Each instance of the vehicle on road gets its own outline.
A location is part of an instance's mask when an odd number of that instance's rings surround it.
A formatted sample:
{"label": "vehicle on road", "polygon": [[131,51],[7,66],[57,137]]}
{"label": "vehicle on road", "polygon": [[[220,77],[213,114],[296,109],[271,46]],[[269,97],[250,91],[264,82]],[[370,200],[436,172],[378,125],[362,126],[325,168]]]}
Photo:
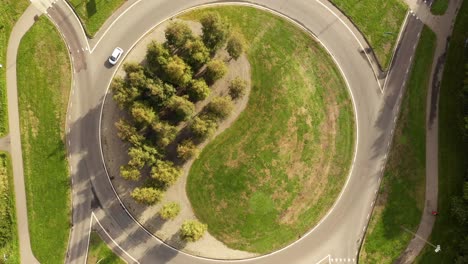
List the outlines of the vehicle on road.
{"label": "vehicle on road", "polygon": [[115,65],[123,53],[123,51],[120,47],[116,47],[109,58],[109,60],[108,60],[111,65]]}

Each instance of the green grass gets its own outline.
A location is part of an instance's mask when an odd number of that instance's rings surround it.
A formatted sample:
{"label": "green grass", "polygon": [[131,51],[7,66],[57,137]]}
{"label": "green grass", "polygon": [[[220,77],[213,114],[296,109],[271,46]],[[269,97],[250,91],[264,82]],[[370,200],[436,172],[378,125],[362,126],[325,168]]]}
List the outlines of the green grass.
{"label": "green grass", "polygon": [[402,228],[406,228],[415,232],[419,224],[424,207],[425,187],[425,155],[426,151],[425,144],[425,128],[427,87],[430,79],[431,66],[436,45],[436,36],[428,27],[424,27],[415,55],[415,59],[408,84],[401,107],[401,111],[395,133],[394,141],[391,149],[377,203],[373,213],[366,238],[360,256],[360,263],[393,263],[403,251],[413,236]]}
{"label": "green grass", "polygon": [[446,11],[448,7],[449,1],[450,0],[434,0],[434,1],[431,7],[431,13],[435,15],[443,15]]}
{"label": "green grass", "polygon": [[401,0],[330,0],[339,8],[354,22],[365,37],[373,49],[376,56],[382,68],[386,69],[389,65],[402,23],[406,14],[407,8],[406,4]]}
{"label": "green grass", "polygon": [[203,151],[192,167],[188,178],[187,191],[196,215],[201,221],[207,223],[210,233],[232,248],[263,253],[282,247],[301,236],[323,217],[338,196],[347,177],[354,146],[354,122],[352,106],[345,83],[331,58],[318,43],[305,33],[290,23],[269,13],[252,8],[235,6],[196,10],[182,17],[186,19],[199,19],[206,11],[218,12],[246,37],[248,44],[248,57],[251,65],[252,90],[247,107],[231,127],[212,141]]}
{"label": "green grass", "polygon": [[97,233],[93,232],[91,234],[88,255],[87,264],[95,264],[98,262],[101,264],[124,264],[126,263],[109,248],[102,240]]}
{"label": "green grass", "polygon": [[15,204],[15,199],[12,170],[10,158],[8,154],[0,152],[0,256],[1,260],[4,260],[4,256],[8,257],[6,261],[0,263],[11,264],[20,264],[19,245],[16,217]]}
{"label": "green grass", "polygon": [[68,0],[72,5],[79,16],[84,25],[86,32],[88,36],[93,37],[104,23],[113,13],[117,9],[126,1],[124,0]]}
{"label": "green grass", "polygon": [[441,86],[439,104],[439,176],[438,209],[440,213],[436,220],[430,240],[433,244],[441,245],[442,251],[436,254],[433,247],[426,247],[417,263],[452,263],[460,250],[459,245],[468,232],[468,226],[462,227],[450,213],[452,196],[462,196],[464,177],[468,168],[468,141],[463,136],[463,106],[461,93],[465,76],[465,66],[468,62],[468,50],[465,46],[465,41],[468,37],[468,2],[464,1],[458,15],[450,42]]}
{"label": "green grass", "polygon": [[12,29],[15,23],[29,4],[29,1],[25,0],[0,0],[0,64],[4,65],[0,70],[0,137],[1,137],[8,133],[8,115],[7,102],[6,79],[6,55],[8,42],[10,35]]}
{"label": "green grass", "polygon": [[20,44],[17,61],[18,92],[19,100],[20,122],[28,212],[29,226],[33,253],[41,263],[63,263],[67,245],[70,224],[69,185],[69,179],[64,140],[64,124],[69,91],[71,84],[71,72],[67,49],[58,32],[49,20],[42,16],[25,35]]}

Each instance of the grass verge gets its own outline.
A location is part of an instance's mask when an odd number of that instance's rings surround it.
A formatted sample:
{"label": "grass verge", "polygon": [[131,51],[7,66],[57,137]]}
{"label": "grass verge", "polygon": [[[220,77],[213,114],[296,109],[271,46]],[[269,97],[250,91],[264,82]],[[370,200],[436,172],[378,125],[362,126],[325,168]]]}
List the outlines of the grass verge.
{"label": "grass verge", "polygon": [[0,253],[1,263],[10,264],[20,264],[19,246],[19,242],[17,228],[15,204],[15,197],[12,170],[10,158],[8,154],[0,152]]}
{"label": "grass verge", "polygon": [[89,0],[68,0],[72,5],[79,16],[84,25],[85,31],[89,37],[94,37],[94,36],[107,19],[107,18],[111,16],[115,10],[119,8],[126,0],[107,0],[103,1]]}
{"label": "grass verge", "polygon": [[449,2],[448,1],[450,0],[434,0],[434,1],[431,7],[431,13],[435,15],[443,15],[446,11],[448,7]]}
{"label": "grass verge", "polygon": [[[459,11],[449,46],[441,86],[439,104],[439,179],[438,208],[440,213],[436,220],[430,240],[432,244],[441,245],[442,252],[435,253],[433,248],[429,246],[425,248],[417,262],[422,263],[455,263],[455,259],[459,253],[464,251],[461,247],[462,242],[468,232],[468,226],[461,226],[451,214],[451,199],[455,196],[461,196],[468,166],[468,142],[467,137],[463,135],[464,117],[464,107],[462,94],[468,57],[468,49],[466,45],[466,39],[468,39],[468,4],[466,0]],[[465,247],[464,252],[466,257],[467,252]]]}
{"label": "grass verge", "polygon": [[0,137],[4,136],[8,131],[8,115],[7,102],[6,79],[6,54],[7,50],[8,42],[12,28],[23,12],[27,7],[29,5],[29,1],[25,0],[0,0],[0,14],[2,14],[0,17],[0,62],[3,66],[3,68],[0,68]]}
{"label": "grass verge", "polygon": [[69,190],[70,191],[68,170],[64,140],[64,125],[71,79],[71,73],[68,52],[58,32],[50,21],[42,16],[23,37],[20,44],[17,61],[17,69],[20,121],[25,181],[27,196],[29,226],[33,253],[41,263],[63,263],[67,245],[70,222]]}
{"label": "grass verge", "polygon": [[406,14],[407,8],[406,4],[401,0],[330,0],[334,4],[355,23],[368,41],[374,52],[382,68],[386,69],[389,65],[402,23]]}
{"label": "grass verge", "polygon": [[337,197],[347,177],[354,146],[354,118],[351,101],[345,84],[333,61],[323,48],[308,35],[292,24],[267,12],[253,8],[236,6],[199,9],[184,15],[184,19],[199,19],[206,12],[217,12],[231,23],[235,30],[241,31],[249,43],[247,53],[252,69],[252,90],[247,107],[231,127],[208,144],[191,168],[187,186],[187,192],[197,217],[208,225],[210,233],[232,248],[263,253],[282,247],[301,236],[323,217]]}
{"label": "grass verge", "polygon": [[436,43],[436,36],[428,27],[424,27],[416,52],[408,84],[401,107],[401,111],[395,132],[394,141],[390,152],[378,198],[369,226],[363,247],[360,256],[360,263],[393,263],[406,247],[413,236],[401,228],[403,227],[415,232],[419,224],[424,207],[425,187],[425,174],[426,150],[425,146],[426,130],[426,106],[427,90],[430,78],[430,74]]}
{"label": "grass verge", "polygon": [[87,264],[94,264],[98,263],[103,264],[124,264],[126,263],[109,248],[100,237],[96,232],[92,232],[90,237],[90,241],[88,255]]}

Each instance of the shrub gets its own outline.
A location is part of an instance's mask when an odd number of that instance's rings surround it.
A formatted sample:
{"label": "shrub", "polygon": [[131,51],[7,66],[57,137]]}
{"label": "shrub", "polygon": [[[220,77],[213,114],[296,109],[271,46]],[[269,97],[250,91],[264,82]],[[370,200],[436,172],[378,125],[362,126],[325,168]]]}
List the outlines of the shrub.
{"label": "shrub", "polygon": [[120,167],[120,174],[124,179],[129,180],[133,180],[135,181],[139,179],[141,175],[139,170],[136,168],[129,165],[124,165]]}
{"label": "shrub", "polygon": [[175,114],[177,120],[185,120],[192,116],[194,112],[195,108],[193,103],[188,100],[184,97],[182,97],[175,95],[168,100],[167,107],[171,112]]}
{"label": "shrub", "polygon": [[207,84],[206,83],[203,79],[198,79],[196,80],[192,80],[188,88],[188,94],[190,99],[194,101],[197,101],[202,100],[208,97],[211,91]]}
{"label": "shrub", "polygon": [[231,81],[229,85],[229,96],[230,94],[231,98],[236,99],[241,97],[245,95],[246,91],[246,87],[247,85],[246,81],[238,77],[237,77]]}
{"label": "shrub", "polygon": [[213,117],[215,119],[220,120],[225,118],[229,116],[233,109],[233,105],[232,101],[229,97],[225,96],[223,97],[215,97],[206,107],[206,112],[207,110],[209,116]]}
{"label": "shrub", "polygon": [[190,140],[184,140],[179,146],[178,144],[177,151],[178,157],[183,160],[188,160],[193,157],[197,156],[198,152],[197,146]]}
{"label": "shrub", "polygon": [[133,199],[139,203],[150,205],[154,204],[162,200],[163,196],[163,192],[160,190],[154,188],[148,187],[144,187],[140,188],[136,188],[132,191],[131,196]]}
{"label": "shrub", "polygon": [[215,132],[217,128],[217,124],[215,121],[205,118],[203,119],[199,117],[195,117],[190,126],[190,129],[194,135],[196,137],[200,139],[204,139],[209,137],[213,135]]}
{"label": "shrub", "polygon": [[220,60],[215,59],[207,63],[204,75],[204,77],[207,82],[207,83],[212,84],[216,81],[222,78],[227,72],[227,68],[224,62]]}
{"label": "shrub", "polygon": [[229,31],[230,26],[225,20],[221,18],[219,14],[210,12],[201,18],[202,30],[202,35],[203,41],[208,48],[214,53],[218,49],[223,46],[226,41]]}
{"label": "shrub", "polygon": [[181,229],[181,238],[187,241],[192,242],[199,240],[204,234],[207,230],[207,225],[200,222],[196,220],[187,220],[182,224]]}
{"label": "shrub", "polygon": [[183,47],[186,42],[190,39],[194,37],[192,31],[186,23],[178,21],[172,21],[174,22],[170,22],[165,31],[165,36],[167,41],[166,43],[171,47],[174,49],[178,49]]}
{"label": "shrub", "polygon": [[173,219],[179,214],[181,209],[179,204],[174,202],[169,202],[171,203],[167,203],[160,209],[159,214],[160,215],[162,219],[166,220]]}
{"label": "shrub", "polygon": [[175,183],[182,173],[181,170],[175,167],[172,162],[167,161],[157,160],[151,170],[151,177],[159,183],[163,185],[165,187],[167,187]]}
{"label": "shrub", "polygon": [[236,32],[232,34],[231,35],[229,39],[228,38],[226,49],[230,56],[236,60],[238,59],[244,50],[245,42],[245,40],[242,34]]}

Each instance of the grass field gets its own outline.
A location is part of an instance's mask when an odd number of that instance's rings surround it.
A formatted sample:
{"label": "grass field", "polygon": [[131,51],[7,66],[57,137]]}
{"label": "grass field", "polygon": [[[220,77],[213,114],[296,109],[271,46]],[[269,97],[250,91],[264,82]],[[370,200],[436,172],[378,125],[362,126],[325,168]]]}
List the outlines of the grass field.
{"label": "grass field", "polygon": [[360,256],[360,263],[393,263],[406,247],[413,235],[402,229],[403,227],[415,232],[419,224],[424,207],[425,187],[425,155],[426,103],[427,89],[430,78],[430,74],[434,51],[436,46],[436,36],[429,28],[424,27],[416,52],[414,63],[402,104],[393,144],[386,167],[379,195]]}
{"label": "grass field", "polygon": [[[13,182],[13,178],[10,157],[5,153],[0,152],[0,259],[1,257],[0,263],[11,264],[20,264],[19,247],[19,242],[18,238],[16,217],[15,202],[15,196]],[[3,262],[5,257],[7,258],[5,262]]]}
{"label": "grass field", "polygon": [[2,14],[0,17],[0,64],[4,65],[0,70],[0,137],[1,137],[8,133],[8,114],[7,103],[6,80],[6,55],[8,42],[11,31],[15,23],[29,4],[29,0],[0,0],[0,14]]}
{"label": "grass field", "polygon": [[434,0],[433,5],[432,3],[431,10],[432,14],[437,15],[443,15],[446,11],[448,7],[448,1],[450,0]]}
{"label": "grass field", "polygon": [[68,170],[64,142],[64,124],[69,91],[71,84],[71,73],[68,52],[59,34],[51,22],[42,16],[21,40],[18,54],[17,69],[20,122],[26,191],[27,197],[29,225],[33,253],[41,263],[63,263],[69,234],[70,220],[69,191],[70,191]]}
{"label": "grass field", "polygon": [[407,5],[401,0],[330,0],[339,8],[353,21],[364,35],[373,49],[383,69],[386,69],[389,65],[401,26],[407,11]]}
{"label": "grass field", "polygon": [[93,37],[104,23],[108,17],[110,17],[114,11],[122,5],[126,0],[68,0],[72,5],[79,16],[83,23],[88,36]]}
{"label": "grass field", "polygon": [[97,233],[93,232],[91,234],[88,255],[87,264],[97,264],[95,263],[104,264],[126,264],[120,257],[113,253],[113,252],[104,242]]}
{"label": "grass field", "polygon": [[[460,226],[450,212],[452,196],[462,196],[464,177],[468,168],[468,141],[464,140],[462,128],[464,123],[463,118],[463,102],[460,95],[463,88],[466,68],[468,61],[468,51],[465,42],[468,37],[468,2],[464,1],[459,13],[450,42],[441,87],[439,103],[439,192],[438,209],[440,213],[436,221],[430,240],[433,244],[441,245],[442,251],[435,254],[433,247],[426,247],[417,262],[426,264],[453,263],[457,253],[463,251],[459,245],[468,232],[468,226]],[[465,256],[468,252],[464,248]]]}
{"label": "grass field", "polygon": [[198,19],[207,11],[217,12],[227,19],[234,27],[245,35],[248,43],[248,57],[252,67],[252,90],[247,108],[233,125],[209,144],[192,166],[187,185],[187,192],[197,217],[208,225],[209,232],[231,248],[263,253],[279,248],[296,239],[312,227],[331,207],[346,180],[354,146],[354,122],[352,106],[345,84],[331,58],[322,47],[295,26],[269,13],[246,7],[219,7],[212,9],[200,9],[185,15],[184,19]]}

